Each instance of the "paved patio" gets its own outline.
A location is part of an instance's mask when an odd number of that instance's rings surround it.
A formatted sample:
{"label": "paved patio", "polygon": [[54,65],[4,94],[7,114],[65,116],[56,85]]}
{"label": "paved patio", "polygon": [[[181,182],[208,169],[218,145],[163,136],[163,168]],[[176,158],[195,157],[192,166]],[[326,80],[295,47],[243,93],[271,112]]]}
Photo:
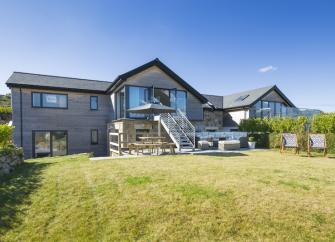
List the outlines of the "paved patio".
{"label": "paved patio", "polygon": [[[233,154],[237,154],[243,152],[244,152],[264,151],[268,149],[253,149],[243,148],[239,150],[230,151],[214,150],[205,150],[195,149],[193,152],[192,150],[188,151],[176,151],[176,155],[212,155],[229,154],[229,153]],[[137,158],[145,156],[155,156],[172,155],[169,153],[160,153],[159,155],[148,153],[141,154],[143,153],[138,154],[140,155],[130,154],[132,155],[126,154],[121,156],[117,156],[97,157],[93,157],[89,159],[93,161],[102,160],[114,159],[125,158]]]}

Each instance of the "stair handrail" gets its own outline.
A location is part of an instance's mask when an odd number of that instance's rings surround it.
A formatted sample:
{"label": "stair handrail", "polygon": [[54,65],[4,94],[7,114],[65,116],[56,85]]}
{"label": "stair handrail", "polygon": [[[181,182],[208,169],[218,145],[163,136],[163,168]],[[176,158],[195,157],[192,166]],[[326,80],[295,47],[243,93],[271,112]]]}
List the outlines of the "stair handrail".
{"label": "stair handrail", "polygon": [[193,145],[194,148],[195,146],[195,129],[194,125],[190,122],[186,115],[179,109],[177,109],[177,113],[176,111],[178,121],[179,121],[178,123],[182,130],[186,135],[187,137]]}
{"label": "stair handrail", "polygon": [[[192,144],[193,148],[194,148],[195,135],[195,131],[193,132],[188,130],[188,129],[185,125],[185,118],[182,116],[174,116],[169,113],[164,113],[166,114],[160,114],[161,120],[166,123],[167,127],[169,131],[173,136],[176,140],[179,146],[181,146],[181,132],[185,138]],[[176,119],[177,117],[178,121]],[[172,126],[173,123],[173,128]]]}
{"label": "stair handrail", "polygon": [[173,117],[168,113],[162,113],[164,114],[160,114],[160,119],[164,122],[168,129],[169,134],[171,134],[176,141],[179,147],[181,142],[180,140],[179,127],[177,123]]}

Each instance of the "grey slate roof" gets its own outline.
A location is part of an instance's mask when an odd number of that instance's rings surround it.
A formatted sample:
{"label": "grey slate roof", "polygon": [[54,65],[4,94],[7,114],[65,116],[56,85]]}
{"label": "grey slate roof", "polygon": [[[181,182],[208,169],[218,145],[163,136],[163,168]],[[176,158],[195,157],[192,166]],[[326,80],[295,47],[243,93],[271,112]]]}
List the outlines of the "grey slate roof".
{"label": "grey slate roof", "polygon": [[268,86],[256,89],[241,92],[229,95],[223,96],[223,108],[226,109],[236,108],[241,107],[250,106],[254,103],[273,88],[276,86]]}
{"label": "grey slate roof", "polygon": [[85,79],[67,77],[47,75],[29,73],[19,72],[14,72],[6,82],[7,86],[12,87],[12,86],[33,87],[39,87],[43,88],[44,87],[54,89],[81,90],[79,91],[89,91],[102,93],[106,91],[112,83],[107,81],[101,81]]}
{"label": "grey slate roof", "polygon": [[274,90],[275,91],[284,99],[289,106],[294,107],[296,106],[280,91],[280,89],[275,85],[271,85],[273,86],[269,86],[251,90],[246,91],[233,94],[229,95],[223,96],[223,109],[232,109],[244,107],[248,107],[254,105],[257,101],[265,96],[269,93]]}
{"label": "grey slate roof", "polygon": [[210,103],[214,105],[215,109],[216,108],[222,109],[223,107],[223,96],[214,95],[202,94]]}

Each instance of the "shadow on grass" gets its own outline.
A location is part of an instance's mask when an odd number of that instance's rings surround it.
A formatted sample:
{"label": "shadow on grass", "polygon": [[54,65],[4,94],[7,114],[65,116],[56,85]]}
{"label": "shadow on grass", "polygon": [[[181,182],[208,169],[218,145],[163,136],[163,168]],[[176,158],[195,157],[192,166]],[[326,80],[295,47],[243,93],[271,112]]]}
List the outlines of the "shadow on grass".
{"label": "shadow on grass", "polygon": [[40,186],[41,178],[41,174],[42,170],[46,168],[50,163],[24,163],[11,173],[11,174],[0,177],[0,236],[6,231],[12,228],[15,224],[19,223],[18,218],[18,213],[25,213],[18,207],[25,203],[29,203],[28,197],[32,192]]}
{"label": "shadow on grass", "polygon": [[243,153],[237,152],[209,152],[207,153],[194,153],[193,155],[209,156],[222,157],[233,157],[244,156],[248,156],[248,155]]}

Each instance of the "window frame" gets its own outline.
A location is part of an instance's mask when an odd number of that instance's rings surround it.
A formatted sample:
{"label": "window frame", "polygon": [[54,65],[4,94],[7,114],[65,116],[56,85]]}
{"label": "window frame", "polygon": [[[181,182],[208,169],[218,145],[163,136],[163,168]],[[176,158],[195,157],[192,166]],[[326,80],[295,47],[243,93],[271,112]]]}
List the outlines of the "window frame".
{"label": "window frame", "polygon": [[[90,131],[91,137],[91,145],[98,145],[99,143],[99,130],[97,129],[91,129],[91,133]],[[93,142],[93,132],[96,131],[97,135],[97,141],[95,142]]]}
{"label": "window frame", "polygon": [[[98,96],[90,96],[90,110],[93,111],[98,111],[99,109],[99,100]],[[96,98],[96,105],[97,103],[96,108],[97,109],[93,109],[92,106],[92,98]]]}
{"label": "window frame", "polygon": [[[177,101],[177,92],[184,92],[185,94],[185,115],[187,115],[188,109],[188,105],[189,91],[184,89],[173,88],[169,88],[158,86],[151,86],[127,84],[124,85],[119,87],[115,92],[114,100],[115,102],[115,110],[116,116],[115,114],[116,119],[126,118],[137,119],[147,119],[147,117],[130,117],[128,110],[130,108],[129,105],[129,87],[147,88],[148,90],[149,101],[151,101],[154,95],[153,90],[154,89],[161,89],[169,91],[169,97],[170,107],[175,108],[177,107],[173,106],[172,107],[171,96],[171,92],[175,92],[175,97]],[[124,110],[124,115],[120,117],[121,111],[122,110],[118,110],[119,108],[119,101],[118,93],[122,92],[123,91],[124,93],[123,100],[125,105]]]}
{"label": "window frame", "polygon": [[[68,94],[60,93],[41,92],[31,92],[31,107],[34,108],[39,108],[56,109],[68,109]],[[43,105],[43,94],[50,95],[59,95],[66,96],[66,107],[47,107]],[[34,106],[33,102],[33,98],[34,94],[39,94],[40,98],[40,106]]]}
{"label": "window frame", "polygon": [[35,133],[42,132],[49,132],[50,134],[50,139],[49,143],[50,147],[50,157],[53,157],[53,141],[52,136],[54,132],[64,132],[66,136],[66,154],[64,156],[68,155],[69,153],[69,149],[68,134],[68,130],[32,130],[32,157],[34,158],[38,158],[36,157],[35,142]]}

